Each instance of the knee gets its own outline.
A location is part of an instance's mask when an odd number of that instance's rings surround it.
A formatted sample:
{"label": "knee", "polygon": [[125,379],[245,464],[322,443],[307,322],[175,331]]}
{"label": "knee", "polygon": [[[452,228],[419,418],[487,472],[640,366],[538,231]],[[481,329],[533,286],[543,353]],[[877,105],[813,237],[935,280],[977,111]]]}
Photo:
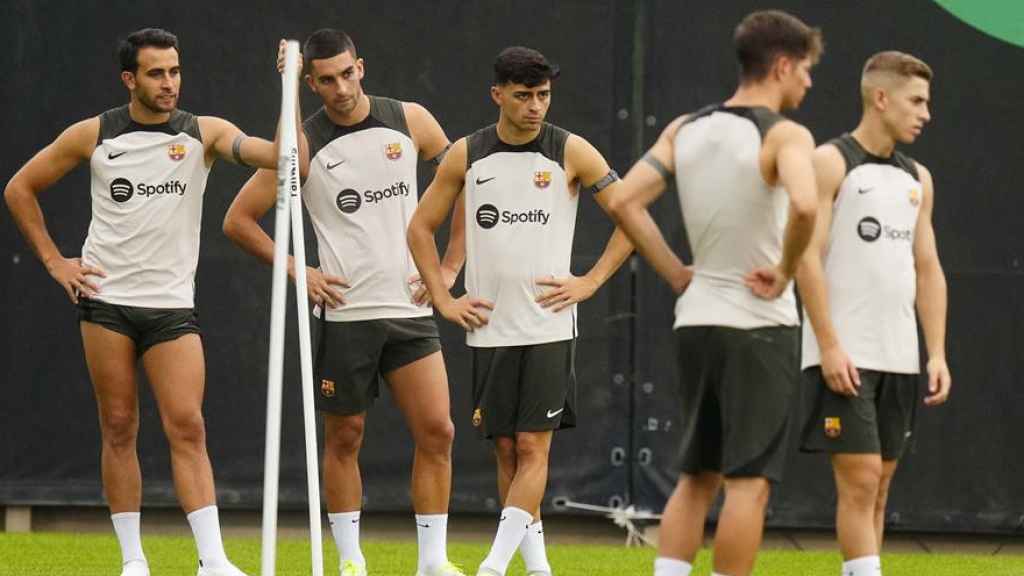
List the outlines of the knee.
{"label": "knee", "polygon": [[168,440],[172,447],[188,446],[192,447],[205,445],[205,422],[201,412],[197,409],[196,411],[174,416],[173,418],[166,419],[164,423],[165,430]]}
{"label": "knee", "polygon": [[716,497],[721,486],[722,479],[721,476],[715,473],[703,473],[694,475],[686,474],[682,475],[677,485],[676,492],[689,499],[697,499],[703,501],[711,501]]}
{"label": "knee", "polygon": [[516,443],[514,439],[509,437],[497,437],[494,441],[496,458],[498,459],[499,463],[506,467],[510,467],[514,468],[517,460],[516,455]]}
{"label": "knee", "polygon": [[549,445],[547,442],[533,434],[524,433],[518,435],[515,441],[515,455],[519,465],[542,464],[546,465],[548,458],[548,449]]}
{"label": "knee", "polygon": [[110,447],[117,449],[131,448],[135,445],[138,429],[138,415],[135,409],[130,408],[116,409],[103,410],[100,421],[103,441]]}
{"label": "knee", "polygon": [[435,455],[450,455],[455,433],[454,426],[450,418],[443,418],[430,422],[423,427],[417,439],[417,448],[422,451]]}
{"label": "knee", "polygon": [[357,457],[363,439],[364,431],[364,419],[358,415],[353,417],[339,418],[332,422],[328,422],[325,426],[325,450],[329,455],[339,459]]}
{"label": "knee", "polygon": [[726,498],[732,500],[740,500],[747,506],[760,510],[764,510],[767,506],[771,493],[771,484],[766,478],[745,478],[734,480],[726,480]]}
{"label": "knee", "polygon": [[883,501],[883,490],[881,484],[881,471],[878,467],[870,466],[861,466],[854,470],[849,470],[845,472],[839,486],[839,498],[849,505],[859,508],[868,509],[876,507],[880,501]]}

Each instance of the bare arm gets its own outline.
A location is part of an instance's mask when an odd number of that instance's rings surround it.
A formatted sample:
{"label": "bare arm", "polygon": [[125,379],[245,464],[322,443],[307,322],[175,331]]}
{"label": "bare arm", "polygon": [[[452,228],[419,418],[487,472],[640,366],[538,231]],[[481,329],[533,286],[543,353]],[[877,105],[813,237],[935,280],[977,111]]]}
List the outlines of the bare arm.
{"label": "bare arm", "polygon": [[826,383],[834,392],[850,396],[857,395],[856,387],[860,385],[859,373],[842,348],[830,316],[823,264],[823,258],[829,235],[835,199],[845,175],[845,162],[838,150],[833,145],[824,145],[814,151],[813,164],[816,176],[818,193],[818,209],[813,236],[804,254],[796,275],[798,289],[806,312],[805,319],[813,328],[821,353],[821,370]]}
{"label": "bare arm", "polygon": [[[452,145],[438,122],[427,109],[417,103],[403,103],[409,128],[422,160],[439,163],[440,158]],[[441,261],[441,268],[444,280],[449,289],[452,287],[465,261],[465,230],[464,201],[461,194],[456,201],[450,225],[448,242],[444,256]],[[429,293],[424,284],[414,292],[413,299],[416,304],[426,304],[429,300]],[[416,284],[421,282],[419,276],[414,276],[409,282]]]}
{"label": "bare arm", "polygon": [[105,275],[102,271],[94,267],[82,265],[78,258],[68,259],[61,255],[48,231],[38,199],[40,193],[54,184],[81,162],[88,159],[95,149],[99,131],[99,118],[91,118],[74,124],[67,129],[53,142],[35,155],[9,180],[4,193],[5,200],[15,222],[32,249],[51,275],[65,290],[72,301],[77,303],[79,293],[94,297],[98,289],[88,280],[87,275]]}
{"label": "bare arm", "polygon": [[[605,207],[637,250],[668,283],[676,294],[683,293],[692,278],[692,269],[685,266],[669,246],[646,208],[666,190],[666,178],[674,172],[674,137],[684,119],[680,117],[668,125],[644,158],[636,162],[613,192],[608,194]],[[659,171],[655,164],[659,165],[666,173]]]}
{"label": "bare arm", "polygon": [[774,267],[755,270],[746,276],[746,283],[757,296],[766,299],[773,299],[781,295],[795,274],[813,234],[818,201],[813,163],[814,142],[809,130],[795,123],[786,121],[778,124],[768,132],[766,146],[777,147],[776,160],[779,184],[785,188],[789,197],[789,212],[784,233],[782,259]]}
{"label": "bare arm", "polygon": [[[259,224],[259,220],[275,205],[277,195],[275,171],[260,169],[243,186],[227,211],[223,224],[223,231],[232,241],[246,252],[255,256],[266,264],[273,264],[274,252],[274,242]],[[341,278],[323,274],[318,270],[307,266],[307,285],[309,297],[315,304],[336,307],[344,304],[343,294],[334,286],[347,287],[346,281]],[[288,274],[294,281],[294,259],[289,255],[288,262]]]}
{"label": "bare arm", "polygon": [[421,199],[409,225],[407,236],[409,247],[421,277],[429,292],[436,308],[444,317],[468,330],[483,326],[488,320],[481,308],[491,308],[494,304],[465,296],[457,300],[452,297],[442,275],[441,266],[435,241],[435,233],[452,209],[464,185],[468,150],[465,139],[460,139],[452,147],[442,162],[432,182]]}
{"label": "bare arm", "polygon": [[922,203],[917,222],[913,247],[917,279],[916,306],[921,323],[928,355],[929,396],[925,399],[928,405],[939,405],[947,400],[951,384],[951,378],[946,361],[945,342],[947,307],[947,286],[943,270],[938,256],[932,220],[934,201],[934,188],[931,173],[923,166],[918,164],[922,187]]}
{"label": "bare arm", "polygon": [[[633,250],[632,244],[620,228],[615,228],[601,256],[591,269],[583,277],[555,278],[540,279],[537,283],[550,288],[536,298],[537,302],[546,307],[552,307],[555,312],[590,298],[618,269]],[[609,198],[613,195],[620,182],[612,182],[595,193],[586,191],[610,174],[611,170],[604,158],[589,142],[575,135],[571,135],[566,143],[566,164],[584,194],[593,194],[596,200],[603,210],[608,213]]]}

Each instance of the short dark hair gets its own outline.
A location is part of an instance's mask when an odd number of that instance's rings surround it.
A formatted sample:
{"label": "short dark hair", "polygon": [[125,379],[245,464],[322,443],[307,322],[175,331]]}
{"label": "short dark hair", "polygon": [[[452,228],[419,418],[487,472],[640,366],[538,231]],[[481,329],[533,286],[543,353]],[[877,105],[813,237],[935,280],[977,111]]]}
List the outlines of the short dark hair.
{"label": "short dark hair", "polygon": [[499,53],[494,63],[495,85],[503,85],[511,83],[524,85],[531,88],[558,77],[560,73],[559,67],[551,63],[538,51],[530,48],[519,46],[507,47]]}
{"label": "short dark hair", "polygon": [[355,45],[350,36],[343,31],[330,28],[325,28],[313,32],[307,39],[303,48],[304,67],[308,72],[312,59],[327,59],[349,51],[353,58],[357,57]]}
{"label": "short dark hair", "polygon": [[165,30],[157,28],[145,28],[132,33],[118,43],[118,53],[121,70],[135,73],[138,68],[138,60],[137,56],[140,49],[146,47],[173,48],[180,53],[177,36]]}
{"label": "short dark hair", "polygon": [[820,29],[810,27],[793,15],[777,10],[767,10],[754,12],[746,16],[735,29],[734,40],[737,58],[739,62],[741,82],[762,80],[768,75],[775,60],[780,56],[798,59],[809,57],[816,63],[823,50],[823,41]]}

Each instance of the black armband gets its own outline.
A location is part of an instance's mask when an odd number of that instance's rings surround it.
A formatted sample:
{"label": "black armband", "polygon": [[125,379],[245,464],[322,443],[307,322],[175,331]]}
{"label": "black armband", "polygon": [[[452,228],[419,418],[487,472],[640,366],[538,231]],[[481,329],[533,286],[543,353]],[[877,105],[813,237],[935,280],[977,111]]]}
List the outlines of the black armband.
{"label": "black armband", "polygon": [[651,166],[662,176],[664,180],[669,181],[671,180],[672,174],[668,168],[656,157],[649,151],[640,159]]}
{"label": "black armband", "polygon": [[243,166],[249,166],[249,164],[242,159],[240,150],[241,144],[246,138],[245,134],[241,133],[237,135],[232,144],[232,155],[236,163]]}
{"label": "black armband", "polygon": [[449,142],[441,152],[440,152],[434,157],[427,161],[435,166],[439,166],[445,156],[453,145]]}
{"label": "black armband", "polygon": [[607,174],[592,185],[586,188],[585,190],[593,194],[597,194],[614,182],[620,179],[617,173],[613,170],[609,170]]}

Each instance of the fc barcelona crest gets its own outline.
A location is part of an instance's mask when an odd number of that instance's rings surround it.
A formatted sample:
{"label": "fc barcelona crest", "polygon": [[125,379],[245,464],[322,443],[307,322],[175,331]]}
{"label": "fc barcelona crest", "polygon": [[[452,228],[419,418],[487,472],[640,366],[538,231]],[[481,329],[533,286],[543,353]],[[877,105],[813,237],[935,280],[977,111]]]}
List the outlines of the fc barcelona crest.
{"label": "fc barcelona crest", "polygon": [[551,171],[539,171],[534,173],[534,183],[536,187],[542,189],[546,188],[550,185],[551,181]]}
{"label": "fc barcelona crest", "polygon": [[335,396],[335,385],[334,381],[326,379],[321,379],[321,394],[325,397],[329,398]]}
{"label": "fc barcelona crest", "polygon": [[838,438],[841,433],[841,421],[839,417],[826,417],[824,423],[824,430],[826,437],[833,439]]}
{"label": "fc barcelona crest", "polygon": [[472,423],[474,427],[479,427],[482,423],[482,411],[478,406],[475,410],[472,416]]}
{"label": "fc barcelona crest", "polygon": [[918,206],[920,202],[920,197],[921,193],[919,188],[912,188],[909,193],[909,199],[912,206]]}
{"label": "fc barcelona crest", "polygon": [[402,154],[402,149],[400,141],[395,143],[387,144],[385,148],[385,153],[387,158],[391,160],[397,160],[401,158]]}
{"label": "fc barcelona crest", "polygon": [[186,146],[183,144],[172,144],[168,146],[168,155],[171,160],[176,161],[180,161],[185,157],[186,153]]}

